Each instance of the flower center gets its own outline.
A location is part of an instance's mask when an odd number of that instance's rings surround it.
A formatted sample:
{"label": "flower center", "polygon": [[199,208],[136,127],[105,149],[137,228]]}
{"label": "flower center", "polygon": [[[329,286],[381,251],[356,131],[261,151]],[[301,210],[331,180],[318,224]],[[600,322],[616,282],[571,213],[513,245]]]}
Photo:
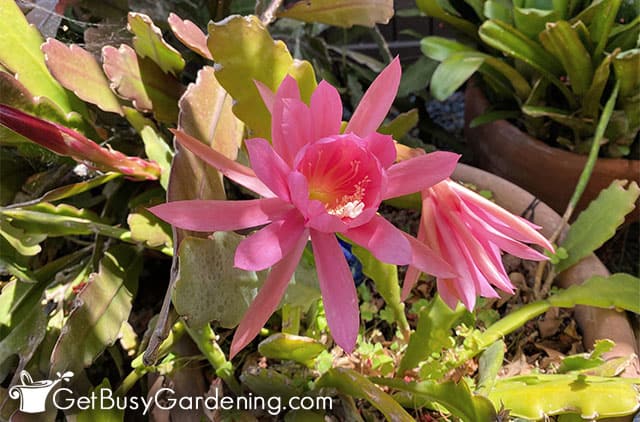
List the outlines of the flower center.
{"label": "flower center", "polygon": [[324,206],[327,213],[344,219],[354,219],[361,215],[366,208],[372,205],[372,199],[376,196],[376,187],[380,182],[380,170],[376,160],[365,150],[346,137],[342,136],[340,138],[315,144],[306,150],[297,167],[307,178],[309,185],[309,199],[320,201]]}

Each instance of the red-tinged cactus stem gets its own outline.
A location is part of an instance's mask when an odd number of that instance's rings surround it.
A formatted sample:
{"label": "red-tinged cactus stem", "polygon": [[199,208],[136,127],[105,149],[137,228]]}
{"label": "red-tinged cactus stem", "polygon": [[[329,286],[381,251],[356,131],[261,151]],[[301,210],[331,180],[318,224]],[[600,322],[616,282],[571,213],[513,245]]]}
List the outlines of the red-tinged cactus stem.
{"label": "red-tinged cactus stem", "polygon": [[44,147],[60,155],[68,156],[81,163],[93,168],[108,171],[115,171],[123,174],[130,178],[136,179],[157,180],[161,171],[159,166],[154,162],[145,160],[138,157],[130,157],[109,148],[101,147],[96,143],[78,132],[58,124],[41,119],[4,104],[0,104],[0,124]]}

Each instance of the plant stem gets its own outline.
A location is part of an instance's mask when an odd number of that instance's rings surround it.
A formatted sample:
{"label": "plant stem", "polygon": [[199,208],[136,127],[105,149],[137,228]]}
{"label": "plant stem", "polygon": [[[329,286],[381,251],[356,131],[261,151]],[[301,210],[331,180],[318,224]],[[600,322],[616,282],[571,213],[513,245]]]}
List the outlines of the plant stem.
{"label": "plant stem", "polygon": [[234,393],[239,394],[241,390],[240,386],[234,376],[234,369],[232,363],[226,359],[226,357],[216,340],[216,336],[210,325],[207,324],[200,328],[196,328],[186,327],[187,331],[201,352],[216,371],[216,375],[221,378]]}
{"label": "plant stem", "polygon": [[[125,395],[137,382],[140,378],[152,370],[152,366],[148,366],[144,364],[144,355],[139,355],[132,361],[131,365],[133,369],[125,378],[115,392],[115,395],[120,397]],[[157,356],[165,356],[169,351],[182,336],[185,332],[185,324],[181,321],[177,321],[172,328],[166,339],[160,344],[157,352]]]}
{"label": "plant stem", "polygon": [[[143,361],[146,366],[150,366],[156,363],[158,356],[158,349],[167,336],[167,324],[171,303],[171,298],[172,294],[178,274],[178,263],[177,240],[174,246],[174,254],[172,259],[172,263],[169,283],[158,318],[155,329],[151,335],[149,342],[143,356]],[[173,238],[177,239],[175,228]]]}
{"label": "plant stem", "polygon": [[377,45],[385,63],[388,64],[393,60],[392,52],[391,54],[388,44],[380,31],[379,27],[376,24],[371,31],[374,40]]}
{"label": "plant stem", "polygon": [[[614,109],[619,90],[620,83],[618,80],[604,108],[596,129],[587,161],[579,179],[573,194],[563,215],[562,220],[552,235],[549,239],[552,243],[556,241],[569,221],[574,212],[579,201],[587,186],[597,160],[601,143],[606,129]],[[542,278],[547,261],[541,261],[538,265],[536,272],[536,278],[534,284],[534,295],[536,299],[546,296],[551,286],[555,275],[555,271],[550,271],[543,285],[541,286]]]}
{"label": "plant stem", "polygon": [[261,15],[260,18],[261,22],[266,26],[275,20],[275,15],[277,10],[283,2],[283,0],[272,0]]}

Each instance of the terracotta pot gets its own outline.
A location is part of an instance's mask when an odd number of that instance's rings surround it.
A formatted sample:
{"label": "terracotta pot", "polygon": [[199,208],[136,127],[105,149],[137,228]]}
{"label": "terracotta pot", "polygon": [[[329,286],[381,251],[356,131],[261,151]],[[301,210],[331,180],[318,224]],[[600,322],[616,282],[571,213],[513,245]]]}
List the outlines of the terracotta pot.
{"label": "terracotta pot", "polygon": [[[473,128],[469,128],[469,123],[476,117],[482,114],[489,106],[489,102],[475,82],[471,80],[465,92],[465,136],[474,154],[474,162],[478,167],[505,178],[532,193],[559,213],[563,213],[567,205],[588,157],[557,148],[553,148],[521,131],[517,127],[505,120],[500,120]],[[640,160],[598,158],[589,183],[578,205],[578,211],[584,209],[591,200],[595,199],[600,191],[609,186],[614,179],[634,180],[640,184]],[[640,219],[640,208],[636,207],[631,220]]]}
{"label": "terracotta pot", "polygon": [[[619,312],[612,309],[603,309],[584,306],[576,306],[575,311],[575,318],[582,332],[584,345],[586,350],[591,350],[595,340],[608,338],[616,343],[613,350],[606,354],[606,358],[634,355],[638,355],[639,347],[629,320],[625,312]],[[493,194],[495,201],[506,209],[519,216],[532,205],[536,199],[532,194],[508,181],[490,173],[460,163],[452,177],[456,180],[472,183],[482,189],[490,190]],[[599,259],[592,254],[561,274],[559,278],[559,285],[564,288],[574,284],[579,284],[594,275],[608,276],[609,272]],[[532,221],[542,227],[542,232],[545,236],[549,237],[561,222],[561,216],[545,204],[539,201],[533,210]],[[636,356],[635,361],[627,368],[623,375],[630,377],[640,377],[640,364]]]}

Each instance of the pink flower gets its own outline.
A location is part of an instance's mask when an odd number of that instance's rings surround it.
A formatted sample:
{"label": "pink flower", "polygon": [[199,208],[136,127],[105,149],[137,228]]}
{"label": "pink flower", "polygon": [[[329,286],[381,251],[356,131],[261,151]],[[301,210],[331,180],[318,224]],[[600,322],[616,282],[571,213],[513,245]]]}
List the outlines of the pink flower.
{"label": "pink flower", "polygon": [[155,180],[159,178],[161,170],[157,163],[139,158],[126,156],[120,152],[100,146],[80,133],[59,124],[36,117],[4,104],[0,104],[0,124],[44,147],[60,155],[68,156],[90,167],[106,171],[116,171],[134,179],[140,179]]}
{"label": "pink flower", "polygon": [[[474,308],[477,296],[490,297],[499,297],[492,286],[512,294],[514,288],[505,270],[501,260],[501,250],[521,258],[539,261],[548,258],[521,242],[534,243],[553,252],[553,247],[546,238],[537,231],[539,227],[520,217],[514,215],[476,193],[451,180],[447,179],[422,192],[422,214],[419,229],[418,238],[454,267],[457,277],[437,277],[437,287],[442,299],[454,310],[459,299],[470,311]],[[410,267],[406,275],[403,287],[403,299],[408,296],[420,273],[418,269]]]}
{"label": "pink flower", "polygon": [[448,177],[456,165],[458,155],[442,152],[428,154],[394,165],[396,151],[392,137],[375,133],[392,103],[398,88],[401,71],[397,58],[372,83],[342,134],[341,129],[342,104],[337,90],[325,81],[321,82],[313,94],[309,106],[302,102],[296,80],[286,77],[275,94],[258,82],[258,88],[272,116],[272,146],[267,140],[258,138],[246,140],[251,169],[228,159],[182,132],[175,132],[178,141],[229,178],[261,195],[263,199],[234,201],[195,200],[170,202],[150,209],[154,214],[180,228],[204,232],[236,230],[268,224],[241,242],[235,254],[235,266],[247,270],[261,270],[272,267],[266,281],[238,327],[231,345],[232,357],[255,337],[279,304],[309,238],[312,244],[320,286],[329,326],[335,342],[349,353],[354,348],[359,326],[359,307],[352,276],[336,237],[336,232],[368,249],[381,261],[401,265],[411,264],[423,271],[443,277],[454,276],[450,266],[416,239],[399,230],[376,213],[382,200],[423,190]]}

